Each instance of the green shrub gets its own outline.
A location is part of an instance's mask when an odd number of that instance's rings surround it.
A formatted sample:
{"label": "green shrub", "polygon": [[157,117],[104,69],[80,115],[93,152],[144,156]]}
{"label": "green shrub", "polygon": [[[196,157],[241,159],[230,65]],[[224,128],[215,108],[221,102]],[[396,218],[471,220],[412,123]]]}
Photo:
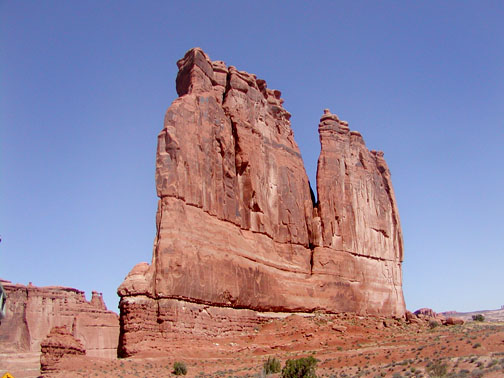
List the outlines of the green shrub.
{"label": "green shrub", "polygon": [[282,370],[282,378],[316,378],[315,370],[318,360],[312,356],[308,356],[310,357],[301,358],[294,360],[287,360],[286,364]]}
{"label": "green shrub", "polygon": [[478,315],[473,315],[472,317],[473,321],[476,321],[483,322],[485,319],[484,315],[480,314],[476,314]]}
{"label": "green shrub", "polygon": [[268,357],[268,359],[263,365],[263,373],[267,375],[267,374],[271,374],[278,373],[281,371],[281,364],[279,360],[273,357]]}
{"label": "green shrub", "polygon": [[175,362],[173,366],[173,371],[172,373],[176,375],[186,375],[187,373],[187,368],[184,362]]}
{"label": "green shrub", "polygon": [[439,323],[435,320],[430,320],[429,322],[429,326],[431,329],[435,328],[439,326]]}

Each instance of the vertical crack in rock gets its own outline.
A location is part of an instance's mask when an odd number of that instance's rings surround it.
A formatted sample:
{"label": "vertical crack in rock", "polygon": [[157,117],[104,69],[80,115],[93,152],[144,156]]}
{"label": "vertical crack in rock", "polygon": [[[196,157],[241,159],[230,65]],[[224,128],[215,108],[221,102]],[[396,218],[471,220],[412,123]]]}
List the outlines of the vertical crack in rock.
{"label": "vertical crack in rock", "polygon": [[368,314],[403,316],[405,309],[401,285],[402,235],[389,173],[382,155],[369,151],[358,131],[350,131],[348,124],[326,109],[318,126],[321,146],[317,169],[316,197],[309,182],[290,124],[290,113],[284,109],[280,91],[269,89],[265,81],[220,61],[212,61],[200,48],[193,48],[178,63],[176,85],[179,96],[166,112],[164,127],[159,136],[156,163],[156,186],[159,199],[152,264],[141,263],[134,267],[118,290],[121,300],[121,355],[128,356],[168,344],[171,337],[187,337],[202,330],[208,335],[239,331],[259,324],[257,311],[313,312],[320,309],[333,313],[345,311]]}
{"label": "vertical crack in rock", "polygon": [[312,201],[312,204],[314,209],[317,208],[318,204],[318,201],[316,201],[315,195],[310,182],[308,182],[310,191],[310,197]]}
{"label": "vertical crack in rock", "polygon": [[314,274],[313,273],[314,259],[314,254],[315,246],[311,243],[309,244],[310,254],[310,275]]}
{"label": "vertical crack in rock", "polygon": [[237,130],[237,126],[235,122],[233,122],[231,117],[229,117],[229,119],[231,123],[232,133],[234,141],[235,149],[235,161],[236,175],[238,176],[242,176],[247,167],[248,163],[248,161],[243,161],[242,157],[242,153],[240,145],[240,141]]}
{"label": "vertical crack in rock", "polygon": [[160,303],[158,300],[157,305],[156,321],[158,324],[162,324],[164,322],[161,315],[162,315],[160,307]]}

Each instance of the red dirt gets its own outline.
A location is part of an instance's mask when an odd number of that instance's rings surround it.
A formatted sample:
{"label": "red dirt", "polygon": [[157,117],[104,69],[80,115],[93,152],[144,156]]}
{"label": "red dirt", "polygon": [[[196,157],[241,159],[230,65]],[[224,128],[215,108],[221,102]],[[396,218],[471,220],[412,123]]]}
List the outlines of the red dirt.
{"label": "red dirt", "polygon": [[[263,362],[270,356],[280,359],[283,365],[286,360],[311,355],[318,359],[317,372],[318,377],[366,377],[391,376],[395,373],[411,377],[430,376],[426,371],[438,365],[446,364],[448,372],[458,372],[461,376],[504,377],[504,324],[472,322],[455,326],[440,326],[433,329],[422,325],[407,324],[402,320],[370,317],[366,318],[347,315],[331,315],[318,314],[308,317],[293,315],[283,319],[277,319],[260,327],[253,333],[231,338],[225,337],[208,340],[173,340],[172,347],[156,356],[152,355],[109,361],[86,357],[77,357],[62,360],[59,372],[53,377],[170,377],[174,361],[183,361],[187,366],[189,377],[245,377],[260,376]],[[468,370],[464,376],[462,370]]]}

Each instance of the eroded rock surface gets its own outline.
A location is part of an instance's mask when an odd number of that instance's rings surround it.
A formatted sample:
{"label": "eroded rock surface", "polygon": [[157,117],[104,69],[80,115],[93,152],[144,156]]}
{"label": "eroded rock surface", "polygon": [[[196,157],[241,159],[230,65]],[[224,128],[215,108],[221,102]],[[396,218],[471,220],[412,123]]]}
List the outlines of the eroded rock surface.
{"label": "eroded rock surface", "polygon": [[119,334],[119,323],[117,314],[107,310],[101,294],[93,291],[91,301],[87,301],[83,291],[71,288],[55,286],[47,287],[38,287],[31,285],[12,284],[8,281],[1,281],[8,296],[6,304],[6,316],[0,326],[0,353],[40,352],[41,341],[47,336],[53,327],[65,325],[72,335],[84,345],[87,355],[94,357],[115,358],[117,354],[117,349]]}
{"label": "eroded rock surface", "polygon": [[63,358],[70,358],[73,356],[82,356],[86,354],[85,349],[81,342],[80,343],[65,326],[53,327],[47,336],[41,343],[41,356],[40,361],[42,377],[48,377],[53,373],[58,372],[58,363]]}
{"label": "eroded rock surface", "polygon": [[212,62],[202,50],[196,48],[189,51],[177,64],[179,68],[176,83],[179,96],[166,112],[164,128],[159,135],[156,163],[156,184],[158,197],[157,228],[152,264],[138,263],[119,288],[121,316],[120,354],[129,355],[162,347],[172,337],[181,337],[185,334],[231,332],[252,326],[272,312],[352,312],[363,314],[403,316],[405,311],[402,289],[401,267],[403,248],[400,224],[389,172],[382,153],[368,151],[360,134],[349,130],[348,124],[326,110],[321,118],[319,128],[321,147],[317,177],[318,204],[314,199],[299,150],[290,127],[290,114],[282,107],[281,91],[268,89],[265,81],[219,61]]}

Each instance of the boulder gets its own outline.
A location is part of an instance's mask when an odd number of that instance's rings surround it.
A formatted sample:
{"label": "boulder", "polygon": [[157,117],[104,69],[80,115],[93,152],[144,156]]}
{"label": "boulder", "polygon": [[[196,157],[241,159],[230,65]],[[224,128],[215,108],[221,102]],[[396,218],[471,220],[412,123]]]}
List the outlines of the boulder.
{"label": "boulder", "polygon": [[446,325],[462,325],[464,324],[464,320],[459,318],[453,317],[447,317],[444,323]]}
{"label": "boulder", "polygon": [[345,333],[347,329],[347,327],[346,326],[338,325],[334,325],[330,328],[335,331],[341,333]]}

